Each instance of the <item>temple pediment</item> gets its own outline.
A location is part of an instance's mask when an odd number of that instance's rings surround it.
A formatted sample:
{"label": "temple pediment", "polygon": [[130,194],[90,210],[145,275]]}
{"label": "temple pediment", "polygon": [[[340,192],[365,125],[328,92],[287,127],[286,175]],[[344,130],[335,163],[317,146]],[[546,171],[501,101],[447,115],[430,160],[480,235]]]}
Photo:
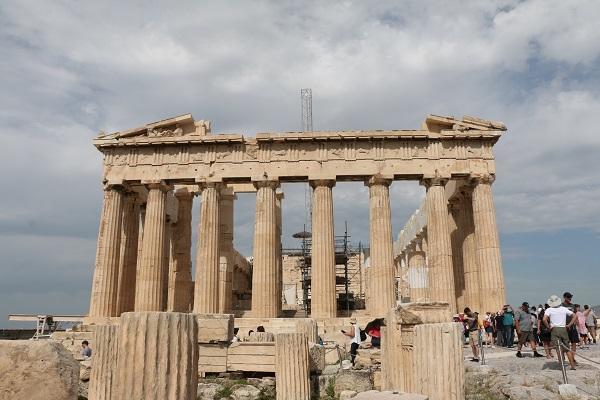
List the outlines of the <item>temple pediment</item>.
{"label": "temple pediment", "polygon": [[210,133],[210,128],[211,122],[207,120],[203,120],[195,121],[191,114],[185,114],[179,116],[150,123],[140,127],[105,135],[101,134],[96,138],[103,139],[118,139],[138,137],[154,138],[161,137],[178,137],[190,135],[202,136]]}
{"label": "temple pediment", "polygon": [[480,131],[506,131],[506,127],[502,122],[487,120],[471,116],[464,116],[462,120],[457,119],[452,116],[440,116],[432,114],[428,115],[424,124],[423,129],[426,129],[431,132],[443,133],[445,131],[467,131],[471,130]]}

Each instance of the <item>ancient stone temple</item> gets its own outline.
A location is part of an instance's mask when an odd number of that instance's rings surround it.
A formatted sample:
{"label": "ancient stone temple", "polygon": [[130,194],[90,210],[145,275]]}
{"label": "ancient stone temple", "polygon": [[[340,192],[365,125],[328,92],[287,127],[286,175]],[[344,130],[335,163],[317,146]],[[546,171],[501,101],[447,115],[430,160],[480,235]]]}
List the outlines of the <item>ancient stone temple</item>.
{"label": "ancient stone temple", "polygon": [[[402,297],[449,303],[452,310],[467,304],[476,304],[482,311],[498,309],[504,302],[504,284],[491,186],[496,173],[492,147],[507,128],[501,123],[470,117],[458,118],[429,115],[419,130],[259,133],[250,138],[240,134],[212,134],[209,121],[196,121],[188,114],[96,138],[93,143],[104,156],[104,195],[88,321],[102,320],[133,311],[172,311],[205,314],[230,313],[235,304],[245,302],[252,308],[245,316],[271,319],[282,315],[281,205],[285,198],[279,187],[285,182],[309,182],[313,195],[313,266],[311,278],[313,282],[312,316],[316,318],[336,318],[336,305],[332,194],[338,181],[363,182],[370,190],[370,253],[367,314],[383,317],[398,303],[398,280]],[[393,242],[389,187],[397,180],[412,180],[426,186],[426,202],[420,213],[426,215],[419,228],[406,229],[399,242]],[[233,211],[237,193],[256,192],[253,259],[251,264],[234,249]],[[192,202],[201,201],[197,243],[192,243]],[[192,277],[192,245],[196,247],[196,277]],[[400,280],[403,271],[410,278]]]}

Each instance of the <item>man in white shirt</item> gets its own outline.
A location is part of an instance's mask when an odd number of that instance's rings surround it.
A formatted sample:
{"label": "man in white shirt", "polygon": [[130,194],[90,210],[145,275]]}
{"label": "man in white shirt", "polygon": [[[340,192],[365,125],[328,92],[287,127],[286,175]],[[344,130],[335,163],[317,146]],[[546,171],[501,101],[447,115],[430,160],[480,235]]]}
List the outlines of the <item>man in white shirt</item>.
{"label": "man in white shirt", "polygon": [[[551,334],[551,343],[558,346],[563,345],[563,352],[565,351],[570,364],[571,370],[575,370],[575,363],[573,354],[570,348],[570,343],[568,329],[574,324],[577,319],[572,311],[567,308],[562,306],[562,301],[558,296],[553,295],[548,299],[547,303],[550,307],[545,312],[543,322],[550,330]],[[556,351],[560,363],[564,362]]]}

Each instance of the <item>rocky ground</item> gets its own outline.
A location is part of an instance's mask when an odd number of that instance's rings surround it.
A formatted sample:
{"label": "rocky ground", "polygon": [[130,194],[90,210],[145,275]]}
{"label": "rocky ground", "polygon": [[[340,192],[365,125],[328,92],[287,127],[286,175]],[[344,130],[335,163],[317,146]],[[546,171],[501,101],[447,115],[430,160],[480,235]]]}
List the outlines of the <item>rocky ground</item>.
{"label": "rocky ground", "polygon": [[[559,384],[563,383],[561,368],[556,358],[550,360],[546,358],[533,358],[530,349],[523,351],[524,358],[517,358],[515,349],[497,348],[493,349],[485,348],[486,365],[470,362],[470,348],[465,348],[466,384],[466,400],[548,400],[587,399],[600,400],[600,365],[587,361],[580,357],[576,358],[579,363],[575,371],[567,369],[568,382],[576,386],[579,397],[571,397],[559,395]],[[600,343],[578,351],[581,355],[600,363]]]}

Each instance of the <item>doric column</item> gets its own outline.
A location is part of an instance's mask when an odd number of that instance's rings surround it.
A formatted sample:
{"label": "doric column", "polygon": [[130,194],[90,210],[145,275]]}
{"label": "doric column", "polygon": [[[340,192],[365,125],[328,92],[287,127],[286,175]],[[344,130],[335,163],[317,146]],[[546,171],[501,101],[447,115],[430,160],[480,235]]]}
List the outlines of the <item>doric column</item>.
{"label": "doric column", "polygon": [[148,183],[148,195],[145,214],[142,247],[136,281],[135,311],[160,311],[163,305],[164,275],[163,267],[165,248],[164,244],[166,232],[166,196],[170,187],[161,182]]}
{"label": "doric column", "polygon": [[94,348],[93,363],[89,384],[88,395],[88,400],[111,400],[115,398],[114,388],[117,376],[118,346],[118,325],[99,325],[94,328],[94,337],[93,344]]}
{"label": "doric column", "polygon": [[231,313],[232,307],[232,290],[234,246],[233,247],[234,229],[234,200],[237,198],[232,189],[225,189],[221,191],[220,202],[220,256],[219,279],[219,313]]}
{"label": "doric column", "polygon": [[172,244],[171,239],[172,237],[173,223],[169,214],[168,213],[166,217],[165,234],[163,244],[164,246],[163,259],[161,267],[162,273],[162,277],[163,281],[162,288],[163,288],[161,302],[161,311],[167,311],[168,303],[169,281],[169,273],[171,261],[171,250]]}
{"label": "doric column", "polygon": [[136,271],[138,252],[139,222],[140,220],[140,206],[137,200],[137,194],[134,192],[127,192],[124,198],[120,256],[119,267],[119,276],[117,306],[117,311],[116,315],[119,316],[124,312],[133,311],[135,303]]}
{"label": "doric column", "polygon": [[278,291],[277,276],[277,257],[278,253],[277,246],[277,219],[275,190],[279,185],[279,181],[258,181],[254,183],[257,189],[256,202],[256,215],[254,237],[254,255],[252,285],[252,316],[270,318],[278,316],[278,300],[281,295]]}
{"label": "doric column", "polygon": [[461,198],[459,218],[457,222],[463,232],[462,239],[462,257],[464,277],[464,298],[465,304],[473,310],[483,313],[485,311],[481,309],[479,264],[477,256],[474,227],[471,189],[466,187],[461,189]]}
{"label": "doric column", "polygon": [[335,184],[335,180],[315,180],[310,182],[313,189],[312,220],[312,256],[311,279],[311,317],[316,318],[335,318],[337,309],[336,288],[336,275],[333,208],[332,188]]}
{"label": "doric column", "polygon": [[284,198],[284,192],[276,192],[276,210],[277,232],[276,240],[277,240],[276,246],[277,250],[277,277],[276,279],[278,286],[277,292],[279,293],[277,301],[278,315],[281,315],[282,309],[283,285],[283,276],[282,253],[282,201]]}
{"label": "doric column", "polygon": [[191,243],[192,205],[194,193],[184,189],[175,190],[175,195],[178,201],[177,223],[173,224],[171,235],[171,241],[172,245],[169,282],[168,311],[183,312],[189,312],[191,304],[190,293],[192,282]]}
{"label": "doric column", "polygon": [[161,312],[136,312],[122,314],[119,330],[117,371],[113,399],[132,399],[191,400],[196,399],[198,372],[198,323],[195,315],[183,313]]}
{"label": "doric column", "polygon": [[448,224],[450,232],[453,271],[455,295],[457,308],[457,311],[461,311],[467,306],[472,307],[472,305],[466,303],[465,294],[465,287],[464,266],[462,254],[462,248],[464,237],[464,228],[461,223],[461,215],[464,211],[462,209],[462,203],[458,197],[454,197],[448,200]]}
{"label": "doric column", "polygon": [[395,306],[395,283],[393,249],[393,243],[389,194],[390,179],[384,179],[378,176],[373,176],[364,183],[369,187],[370,199],[370,256],[371,262],[370,280],[371,298],[370,302],[372,306],[371,313],[383,316],[391,307]]}
{"label": "doric column", "polygon": [[428,272],[425,263],[425,253],[423,250],[423,239],[422,235],[418,235],[408,247],[410,256],[408,261],[409,269],[409,280],[411,287],[411,302],[421,301],[426,301],[429,299],[428,286]]}
{"label": "doric column", "polygon": [[123,206],[123,187],[116,185],[105,186],[103,210],[101,219],[97,253],[90,304],[89,317],[109,317],[116,316],[117,310],[118,281],[121,239],[121,233]]}
{"label": "doric column", "polygon": [[426,198],[428,218],[428,254],[429,282],[430,296],[432,301],[439,301],[448,302],[452,311],[456,312],[456,300],[454,290],[454,279],[452,265],[452,251],[448,221],[448,205],[445,196],[445,185],[448,179],[440,178],[429,178],[422,181],[427,189]]}
{"label": "doric column", "polygon": [[198,233],[198,239],[196,263],[196,272],[194,302],[194,313],[209,314],[219,312],[219,200],[220,185],[215,183],[202,184],[200,219]]}
{"label": "doric column", "polygon": [[473,216],[477,253],[480,270],[480,293],[484,294],[481,298],[481,312],[493,311],[502,307],[505,302],[505,290],[498,231],[496,223],[495,210],[491,186],[494,180],[494,175],[485,175],[474,179],[474,186],[472,196]]}
{"label": "doric column", "polygon": [[276,400],[310,400],[310,385],[309,354],[308,339],[305,333],[281,333],[276,335],[275,340],[275,372],[277,384],[276,387]]}

